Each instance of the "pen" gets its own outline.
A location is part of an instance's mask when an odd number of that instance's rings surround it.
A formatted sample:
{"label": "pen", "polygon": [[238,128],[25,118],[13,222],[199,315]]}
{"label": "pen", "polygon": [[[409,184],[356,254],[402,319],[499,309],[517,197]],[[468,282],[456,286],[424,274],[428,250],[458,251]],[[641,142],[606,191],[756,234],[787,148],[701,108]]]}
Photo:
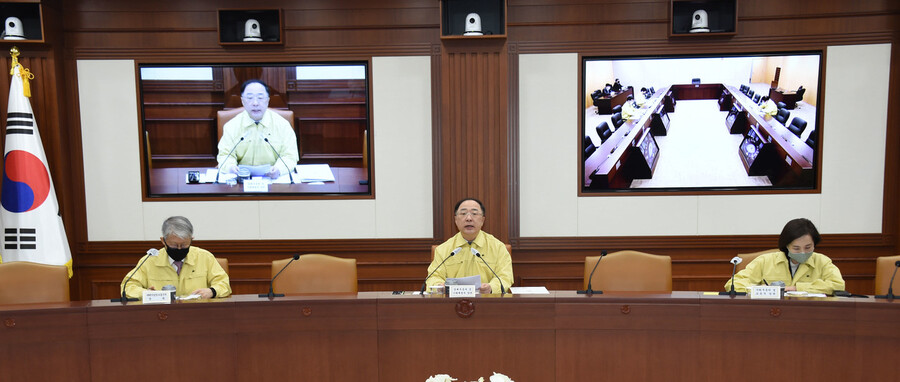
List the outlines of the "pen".
{"label": "pen", "polygon": [[769,285],[765,279],[762,279],[763,283],[767,286],[769,286]]}

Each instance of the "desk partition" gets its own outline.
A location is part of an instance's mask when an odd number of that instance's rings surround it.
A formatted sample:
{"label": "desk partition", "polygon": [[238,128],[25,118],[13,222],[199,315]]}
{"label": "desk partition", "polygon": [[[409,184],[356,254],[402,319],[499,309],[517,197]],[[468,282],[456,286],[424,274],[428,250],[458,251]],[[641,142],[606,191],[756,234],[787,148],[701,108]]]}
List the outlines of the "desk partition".
{"label": "desk partition", "polygon": [[447,373],[463,381],[502,372],[517,381],[714,381],[793,380],[844,381],[897,379],[893,358],[900,350],[900,301],[852,298],[790,298],[782,300],[761,300],[687,292],[666,294],[616,293],[588,296],[560,290],[546,295],[489,295],[471,298],[364,292],[358,294],[296,295],[272,300],[246,295],[208,301],[183,302],[170,305],[119,304],[101,301],[0,306],[1,381],[38,380],[106,381],[136,380],[303,381],[423,381],[432,374]]}

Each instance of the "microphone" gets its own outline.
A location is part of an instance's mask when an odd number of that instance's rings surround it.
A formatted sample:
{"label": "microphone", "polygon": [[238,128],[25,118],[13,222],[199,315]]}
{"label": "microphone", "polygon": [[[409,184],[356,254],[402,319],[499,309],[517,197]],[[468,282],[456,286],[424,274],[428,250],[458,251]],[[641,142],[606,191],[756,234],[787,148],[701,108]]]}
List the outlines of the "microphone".
{"label": "microphone", "polygon": [[892,289],[894,278],[896,275],[898,268],[900,268],[900,261],[896,261],[895,264],[895,269],[891,278],[888,291],[886,295],[876,295],[875,297],[876,299],[880,298],[884,298],[889,300],[893,300],[895,297],[893,293]]}
{"label": "microphone", "polygon": [[719,292],[719,295],[728,295],[732,297],[737,296],[741,296],[746,295],[746,292],[736,292],[734,288],[734,277],[736,269],[736,265],[742,263],[742,258],[738,256],[734,256],[730,261],[731,264],[733,264],[733,268],[731,280],[732,282],[731,286],[730,291],[726,292]]}
{"label": "microphone", "polygon": [[500,284],[501,290],[501,296],[506,293],[502,283],[502,280],[490,266],[483,257],[481,253],[474,248],[470,247],[471,253],[480,259],[481,259],[498,280]]}
{"label": "microphone", "polygon": [[292,176],[292,168],[288,167],[279,153],[269,141],[267,137],[266,137],[261,133],[260,132],[259,137],[267,143],[276,155],[277,157],[286,168],[288,171],[288,173],[291,184],[295,184],[294,183]]}
{"label": "microphone", "polygon": [[594,291],[592,288],[592,278],[594,273],[596,269],[603,257],[607,256],[607,251],[602,249],[601,254],[591,272],[589,276],[588,284],[586,290],[581,290],[577,291],[577,294],[585,294],[589,295],[596,294],[602,294],[602,291]]}
{"label": "microphone", "polygon": [[127,284],[131,279],[136,271],[140,269],[143,264],[151,257],[158,256],[159,250],[155,248],[151,248],[146,252],[147,256],[140,263],[131,273],[123,284],[121,292],[121,298],[111,299],[110,302],[121,302],[122,304],[126,304],[130,301],[138,301],[138,298],[132,298],[126,297],[125,291]]}
{"label": "microphone", "polygon": [[284,297],[284,294],[276,294],[273,289],[274,281],[292,262],[299,259],[300,255],[299,254],[294,254],[291,260],[273,277],[270,283],[270,287],[268,293],[264,294],[259,294],[258,297],[266,297],[270,298],[279,297]]}
{"label": "microphone", "polygon": [[[249,131],[242,136],[241,136],[239,140],[237,141],[229,152],[225,159],[226,160],[228,159],[235,150],[240,143],[245,140],[246,135],[250,132]],[[217,174],[215,183],[219,183],[219,178],[221,171],[221,167]],[[223,163],[224,165],[224,160]]]}
{"label": "microphone", "polygon": [[457,254],[463,248],[459,247],[458,247],[452,251],[449,256],[446,257],[426,278],[420,290],[420,294],[424,294],[424,293],[426,286],[427,281],[447,260]]}

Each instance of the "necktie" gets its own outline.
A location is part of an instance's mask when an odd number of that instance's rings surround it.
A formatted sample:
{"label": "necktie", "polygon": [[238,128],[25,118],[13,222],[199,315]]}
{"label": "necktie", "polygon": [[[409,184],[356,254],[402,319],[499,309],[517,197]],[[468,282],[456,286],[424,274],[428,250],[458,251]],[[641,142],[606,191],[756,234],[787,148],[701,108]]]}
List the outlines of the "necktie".
{"label": "necktie", "polygon": [[176,261],[172,264],[174,264],[176,268],[176,273],[180,275],[180,271],[182,267],[183,263],[183,261]]}

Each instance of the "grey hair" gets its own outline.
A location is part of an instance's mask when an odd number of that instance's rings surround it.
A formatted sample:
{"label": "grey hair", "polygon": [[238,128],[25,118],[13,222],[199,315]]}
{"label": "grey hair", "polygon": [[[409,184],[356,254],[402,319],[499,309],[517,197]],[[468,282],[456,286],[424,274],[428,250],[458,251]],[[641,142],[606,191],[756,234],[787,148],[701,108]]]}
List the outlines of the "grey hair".
{"label": "grey hair", "polygon": [[186,217],[180,216],[172,216],[165,220],[162,225],[162,236],[165,238],[172,234],[183,239],[193,239],[193,227],[190,221]]}

